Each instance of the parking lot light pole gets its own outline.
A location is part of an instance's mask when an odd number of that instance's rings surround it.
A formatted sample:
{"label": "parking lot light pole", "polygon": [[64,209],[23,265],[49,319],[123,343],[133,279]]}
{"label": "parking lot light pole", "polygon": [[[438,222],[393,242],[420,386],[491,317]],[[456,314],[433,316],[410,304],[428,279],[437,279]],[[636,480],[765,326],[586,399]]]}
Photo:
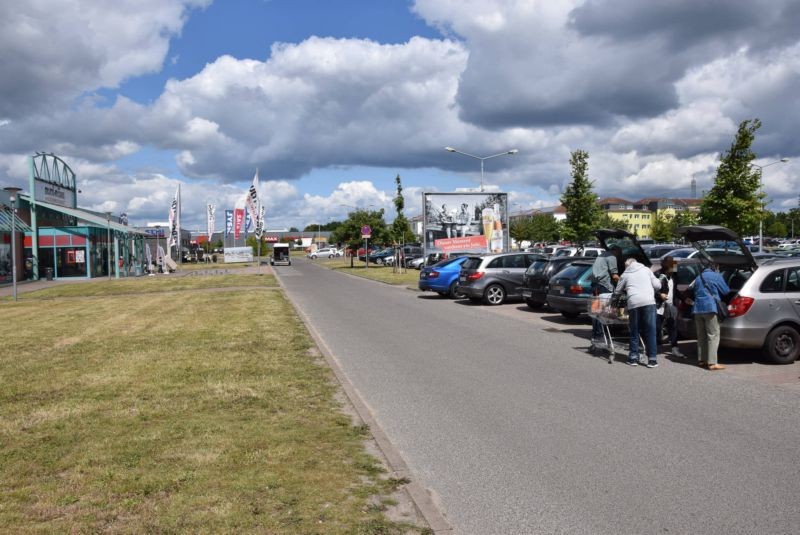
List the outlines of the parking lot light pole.
{"label": "parking lot light pole", "polygon": [[481,169],[481,173],[480,192],[484,192],[484,161],[493,158],[506,155],[513,155],[518,153],[518,149],[513,149],[500,153],[485,157],[481,157],[460,151],[454,148],[447,146],[449,147],[444,147],[446,151],[463,155],[476,159],[480,161]]}
{"label": "parking lot light pole", "polygon": [[108,278],[111,279],[111,273],[112,267],[111,248],[110,225],[110,223],[112,212],[106,212],[107,218],[107,242],[108,274]]}
{"label": "parking lot light pole", "polygon": [[15,187],[7,187],[3,189],[9,193],[9,198],[11,206],[11,252],[13,300],[17,302],[17,272],[16,249],[16,210],[15,206],[16,202],[17,194],[22,189]]}
{"label": "parking lot light pole", "polygon": [[[762,195],[763,195],[763,168],[780,163],[785,163],[790,160],[787,158],[780,158],[782,159],[763,165],[751,163],[750,166],[758,168],[759,178],[759,183]],[[765,204],[762,198],[761,207],[762,208],[759,220],[759,253],[763,252],[763,221]]]}

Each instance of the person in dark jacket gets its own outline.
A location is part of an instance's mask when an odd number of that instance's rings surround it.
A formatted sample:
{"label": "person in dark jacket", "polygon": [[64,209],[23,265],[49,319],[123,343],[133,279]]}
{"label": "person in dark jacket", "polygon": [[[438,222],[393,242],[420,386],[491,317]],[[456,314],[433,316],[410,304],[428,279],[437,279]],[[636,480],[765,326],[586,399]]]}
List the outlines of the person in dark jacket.
{"label": "person in dark jacket", "polygon": [[717,316],[717,299],[721,300],[729,293],[730,289],[721,275],[711,267],[707,267],[696,277],[691,286],[695,295],[691,303],[695,322],[697,337],[699,366],[711,370],[722,370],[726,367],[718,363],[717,351],[720,339],[720,326]]}
{"label": "person in dark jacket", "polygon": [[[592,268],[592,277],[591,275],[593,295],[607,294],[612,293],[615,286],[619,279],[619,274],[618,263],[622,253],[621,248],[615,245],[610,247],[608,252],[596,258]],[[601,323],[592,317],[592,344],[599,344],[603,342],[604,337]]]}
{"label": "person in dark jacket", "polygon": [[665,324],[667,328],[668,338],[670,345],[670,354],[675,357],[685,358],[685,356],[680,350],[677,343],[678,332],[677,327],[677,303],[679,300],[676,275],[677,263],[670,255],[663,259],[661,270],[656,274],[661,284],[661,288],[658,293],[657,306],[657,333],[660,335]]}

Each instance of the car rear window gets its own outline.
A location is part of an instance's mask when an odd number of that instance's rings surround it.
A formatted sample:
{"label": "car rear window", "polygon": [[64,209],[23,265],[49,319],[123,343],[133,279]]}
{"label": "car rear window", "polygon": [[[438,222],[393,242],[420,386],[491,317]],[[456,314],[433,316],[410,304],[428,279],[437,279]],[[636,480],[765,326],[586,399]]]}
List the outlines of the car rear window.
{"label": "car rear window", "polygon": [[479,257],[469,257],[462,265],[462,269],[468,270],[472,269],[476,269],[480,266],[482,259]]}
{"label": "car rear window", "polygon": [[556,274],[555,278],[561,279],[565,279],[576,280],[582,276],[584,272],[591,268],[591,266],[580,264],[572,264],[574,265],[569,265],[560,271]]}
{"label": "car rear window", "polygon": [[548,260],[535,260],[529,267],[526,272],[526,273],[530,275],[535,274],[541,274],[545,269],[548,263]]}

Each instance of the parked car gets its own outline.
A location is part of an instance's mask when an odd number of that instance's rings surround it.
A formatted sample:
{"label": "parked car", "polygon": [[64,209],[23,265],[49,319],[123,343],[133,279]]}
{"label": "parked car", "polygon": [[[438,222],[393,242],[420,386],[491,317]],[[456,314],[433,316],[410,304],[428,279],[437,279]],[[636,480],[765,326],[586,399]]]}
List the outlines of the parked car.
{"label": "parked car", "polygon": [[521,298],[522,278],[526,270],[535,260],[543,258],[543,256],[530,253],[518,252],[512,253],[493,254],[482,256],[469,256],[466,261],[462,264],[459,279],[458,290],[466,295],[470,300],[483,302],[488,305],[500,305],[510,298]]}
{"label": "parked car", "polygon": [[655,244],[651,245],[641,246],[649,258],[654,259],[663,257],[669,255],[669,253],[676,250],[680,248],[680,246],[672,244]]}
{"label": "parked car", "polygon": [[547,300],[548,287],[550,279],[565,266],[575,261],[587,259],[585,257],[545,257],[536,260],[530,265],[523,276],[521,292],[523,299],[530,308],[535,309],[540,309],[546,304]]}
{"label": "parked car", "polygon": [[394,247],[388,247],[377,252],[371,253],[369,257],[369,261],[376,264],[381,265],[393,263],[395,251]]}
{"label": "parked car", "polygon": [[332,258],[336,257],[341,256],[341,252],[335,248],[322,248],[311,252],[307,254],[307,257],[312,259],[321,258]]}
{"label": "parked car", "polygon": [[571,257],[581,256],[590,257],[596,257],[603,253],[604,249],[597,247],[562,247],[555,251],[555,253],[551,256],[558,258],[566,256]]}
{"label": "parked car", "polygon": [[[732,230],[707,224],[676,229],[702,251],[702,240],[719,239],[719,236],[726,236],[741,244],[741,254],[714,258],[733,293],[728,302],[728,317],[720,326],[720,346],[731,348],[760,348],[767,359],[779,364],[791,364],[800,357],[800,260],[793,258],[778,258],[768,259],[758,264],[746,246]],[[694,321],[682,315],[679,319],[679,332],[686,337],[695,337]]]}
{"label": "parked car", "polygon": [[431,266],[445,259],[458,257],[471,255],[475,255],[475,253],[463,252],[449,252],[447,253],[440,252],[436,253],[432,253],[428,254],[423,265],[427,266]]}
{"label": "parked car", "polygon": [[549,284],[547,298],[548,305],[556,311],[568,318],[577,318],[580,314],[588,311],[588,304],[592,294],[592,268],[594,261],[589,259],[577,261],[567,264],[563,269],[553,276]]}
{"label": "parked car", "polygon": [[[588,311],[589,300],[592,294],[591,282],[592,266],[595,259],[587,259],[567,266],[551,278],[547,295],[547,302],[549,306],[566,317],[573,318]],[[619,247],[622,252],[618,265],[620,275],[624,269],[624,262],[629,258],[634,257],[639,263],[652,268],[652,262],[647,256],[635,235],[620,229],[600,229],[594,232],[603,249],[608,250],[613,246]]]}
{"label": "parked car", "polygon": [[426,261],[426,257],[418,257],[420,258],[415,258],[409,261],[407,261],[406,265],[409,269],[410,268],[421,270],[423,266],[424,266]]}
{"label": "parked car", "polygon": [[433,291],[438,293],[443,296],[447,296],[451,298],[459,298],[464,296],[458,289],[458,279],[462,264],[467,260],[467,256],[446,259],[432,266],[428,266],[421,269],[418,285],[419,289],[423,291]]}

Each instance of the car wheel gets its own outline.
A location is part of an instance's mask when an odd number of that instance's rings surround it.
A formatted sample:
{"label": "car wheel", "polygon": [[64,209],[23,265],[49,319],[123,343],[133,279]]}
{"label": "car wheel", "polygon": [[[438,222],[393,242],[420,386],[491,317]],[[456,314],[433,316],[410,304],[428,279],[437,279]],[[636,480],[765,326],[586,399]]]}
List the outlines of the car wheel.
{"label": "car wheel", "polygon": [[376,260],[376,264],[381,265],[383,265],[384,262],[383,259],[380,258]]}
{"label": "car wheel", "polygon": [[483,300],[485,304],[489,305],[494,306],[502,304],[505,300],[506,295],[505,291],[503,287],[497,284],[493,284],[488,286],[484,292],[484,296]]}
{"label": "car wheel", "polygon": [[577,312],[573,312],[561,311],[562,316],[569,319],[574,319],[579,317],[581,313]]}
{"label": "car wheel", "polygon": [[536,310],[540,309],[543,307],[544,303],[532,300],[533,299],[526,299],[526,303],[529,308]]}
{"label": "car wheel", "polygon": [[330,256],[329,254],[329,258],[333,258],[334,255],[331,254]]}
{"label": "car wheel", "polygon": [[797,360],[800,350],[800,333],[794,328],[787,325],[777,327],[770,332],[766,339],[764,348],[765,356],[775,363],[780,364],[790,364]]}
{"label": "car wheel", "polygon": [[462,299],[467,296],[463,293],[458,290],[458,286],[456,281],[453,281],[450,286],[448,294],[450,298],[455,299]]}

